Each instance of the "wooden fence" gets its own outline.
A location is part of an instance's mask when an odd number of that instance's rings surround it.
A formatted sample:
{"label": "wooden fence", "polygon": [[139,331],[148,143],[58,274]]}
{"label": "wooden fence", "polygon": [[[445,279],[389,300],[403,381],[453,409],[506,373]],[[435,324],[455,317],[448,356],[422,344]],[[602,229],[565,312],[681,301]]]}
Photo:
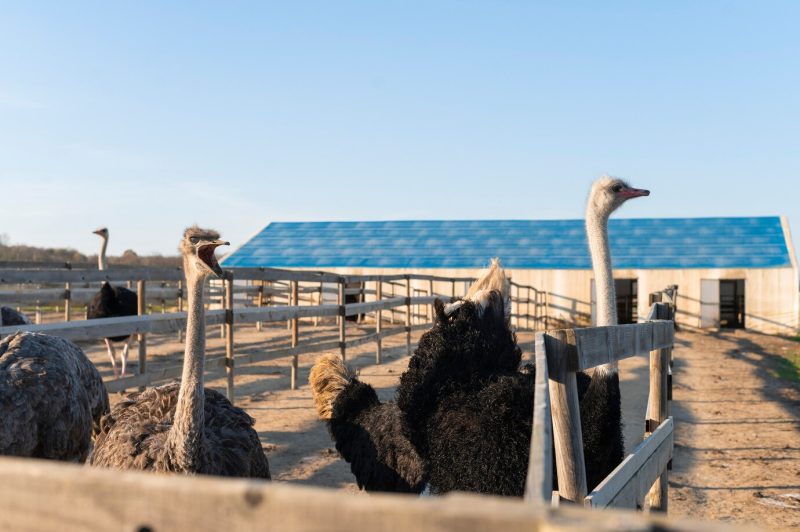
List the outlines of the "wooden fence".
{"label": "wooden fence", "polygon": [[[536,384],[531,449],[526,494],[528,500],[557,505],[564,500],[594,508],[644,508],[646,499],[651,510],[667,512],[667,474],[673,451],[673,419],[669,416],[670,380],[668,374],[674,340],[674,307],[669,303],[656,302],[652,305],[647,323],[576,329],[549,330],[536,335]],[[648,402],[645,439],[605,480],[588,492],[585,469],[576,373],[649,351],[650,390]],[[553,491],[553,458],[554,454],[558,473],[558,492]],[[670,287],[672,295],[677,291]]]}
{"label": "wooden fence", "polygon": [[[206,359],[206,371],[225,368],[228,398],[234,402],[235,366],[281,357],[291,357],[290,388],[296,389],[299,355],[335,350],[346,360],[349,349],[374,342],[376,363],[382,363],[382,341],[390,336],[405,335],[407,353],[412,353],[412,332],[429,328],[433,317],[432,305],[437,297],[445,299],[464,293],[472,278],[405,274],[383,275],[341,275],[325,272],[286,270],[263,268],[240,268],[226,271],[219,299],[221,308],[206,310],[206,325],[221,325],[226,341],[226,357]],[[181,293],[177,303],[178,312],[147,314],[147,301],[150,296],[149,284],[182,283],[182,271],[176,268],[120,268],[105,270],[48,269],[20,269],[0,270],[0,283],[20,286],[65,283],[68,298],[71,284],[92,282],[133,283],[139,296],[138,316],[74,321],[0,328],[0,336],[19,330],[45,333],[75,340],[89,340],[136,334],[138,341],[138,366],[136,374],[107,381],[106,386],[110,393],[181,376],[181,365],[151,370],[147,369],[147,334],[182,333],[186,320]],[[252,353],[235,353],[235,327],[250,324],[259,328],[268,322],[286,322],[291,332],[289,346]],[[512,319],[519,328],[543,326],[546,322],[544,293],[534,288],[514,283],[513,287],[515,312]],[[300,320],[309,318],[316,324],[322,319],[335,320],[338,325],[338,340],[300,343]],[[347,325],[350,318],[357,317],[364,323],[369,315],[374,325],[374,332],[349,338]],[[249,286],[236,285],[235,281],[247,281]],[[336,296],[329,304],[324,294]],[[237,293],[245,297],[240,302],[236,297]],[[303,300],[302,292],[310,296]]]}

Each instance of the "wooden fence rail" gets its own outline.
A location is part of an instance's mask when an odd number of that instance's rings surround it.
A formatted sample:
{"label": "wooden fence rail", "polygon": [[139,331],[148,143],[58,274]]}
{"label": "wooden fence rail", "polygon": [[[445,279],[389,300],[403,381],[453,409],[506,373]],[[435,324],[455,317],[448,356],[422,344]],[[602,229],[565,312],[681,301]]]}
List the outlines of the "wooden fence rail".
{"label": "wooden fence rail", "polygon": [[[226,356],[223,361],[208,359],[206,369],[226,368],[228,397],[234,401],[235,365],[283,356],[291,356],[290,387],[297,388],[298,355],[336,349],[346,358],[348,349],[374,342],[376,346],[376,361],[380,364],[383,339],[405,333],[407,354],[411,354],[411,333],[429,327],[433,316],[432,305],[439,295],[433,294],[434,282],[449,284],[453,292],[457,283],[470,283],[472,278],[423,275],[338,275],[322,272],[245,268],[227,271],[221,287],[218,280],[212,284],[212,291],[222,303],[223,308],[206,311],[206,325],[220,325],[225,342]],[[135,280],[139,311],[137,316],[70,321],[67,314],[64,322],[0,328],[0,337],[18,330],[45,333],[73,340],[91,340],[117,336],[136,335],[138,340],[138,375],[107,381],[109,392],[147,384],[180,375],[180,365],[152,372],[147,369],[147,334],[181,333],[185,327],[186,313],[182,311],[182,297],[178,297],[178,312],[146,315],[147,301],[160,286],[151,286],[182,279],[180,270],[171,268],[138,268],[107,270],[48,270],[44,269],[0,270],[0,282],[20,284],[39,284],[57,282],[79,283]],[[286,322],[291,332],[290,348],[268,351],[265,356],[241,356],[235,352],[234,332],[236,326],[254,324],[258,328],[269,322]],[[300,319],[312,319],[316,324],[320,318],[336,318],[339,325],[339,342],[300,343]],[[347,320],[355,317],[362,321],[368,315],[374,316],[375,332],[354,338],[347,338]],[[394,320],[394,312],[404,316],[405,325],[384,330],[382,322],[384,311]],[[515,305],[518,313],[513,317],[519,328],[531,321],[518,311],[529,303],[518,296]],[[257,296],[257,306],[237,306],[236,293]],[[399,282],[405,294],[387,294],[382,290],[385,283],[394,288]],[[336,303],[328,303],[320,296],[325,292],[338,294]],[[319,297],[300,298],[302,288],[320,293]],[[235,281],[260,282],[261,286],[236,286]],[[424,282],[426,289],[412,289],[412,282]],[[66,302],[70,301],[71,291],[59,290]],[[274,303],[287,303],[279,306],[263,304],[265,295]],[[539,293],[534,288],[515,285],[530,293]],[[169,294],[182,296],[180,286]],[[300,283],[313,283],[313,287],[300,287]],[[366,283],[374,283],[375,289],[367,289]],[[272,283],[269,291],[262,283]]]}
{"label": "wooden fence rail", "polygon": [[148,531],[190,530],[198,532],[274,531],[290,532],[311,531],[351,532],[359,530],[412,530],[422,532],[474,532],[486,530],[519,531],[547,530],[600,532],[626,530],[666,532],[684,530],[708,531],[729,530],[727,526],[668,519],[664,516],[615,511],[595,512],[573,507],[552,508],[528,504],[518,499],[464,494],[454,494],[435,498],[382,494],[358,497],[337,490],[263,481],[202,476],[168,475],[94,468],[52,461],[0,457],[0,497],[3,501],[3,510],[0,514],[0,530],[49,531],[75,532],[89,530]]}

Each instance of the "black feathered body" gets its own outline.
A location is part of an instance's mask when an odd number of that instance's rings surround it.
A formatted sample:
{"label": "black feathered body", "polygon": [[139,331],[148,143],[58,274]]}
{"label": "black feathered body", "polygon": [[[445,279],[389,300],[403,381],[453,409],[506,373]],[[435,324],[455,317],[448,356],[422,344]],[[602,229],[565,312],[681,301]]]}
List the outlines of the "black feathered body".
{"label": "black feathered body", "polygon": [[[402,410],[410,439],[425,463],[432,492],[467,491],[501,495],[523,496],[529,456],[535,374],[528,365],[523,372],[518,370],[521,354],[514,335],[494,305],[490,305],[481,316],[475,304],[467,301],[449,316],[445,316],[441,302],[436,303],[436,324],[423,335],[409,363],[409,369],[402,375],[397,394],[398,407]],[[613,390],[613,378],[594,380],[580,373],[578,378],[588,482],[592,488],[622,461],[622,439],[619,412],[612,403],[619,400],[618,388],[609,402],[608,392]]]}
{"label": "black feathered body", "polygon": [[108,411],[108,397],[100,375],[79,347],[65,339],[42,334],[25,332],[13,334],[0,341],[0,454],[81,462],[85,461],[90,450],[93,427],[99,427],[100,416]]}
{"label": "black feathered body", "polygon": [[381,403],[372,387],[354,378],[339,394],[333,406],[333,414],[328,423],[329,431],[339,452],[350,465],[359,487],[368,491],[380,491],[420,493],[424,488],[424,467],[419,455],[408,439],[401,412],[393,402]]}
{"label": "black feathered body", "polygon": [[0,326],[8,326],[27,325],[32,323],[25,315],[10,307],[2,306],[0,309]]}
{"label": "black feathered body", "polygon": [[[109,282],[104,282],[100,289],[92,299],[88,306],[87,316],[89,319],[117,317],[137,315],[138,311],[138,299],[136,293],[124,287],[118,286],[111,286]],[[129,335],[124,336],[110,337],[109,339],[116,342],[123,341],[127,339]]]}
{"label": "black feathered body", "polygon": [[194,460],[196,467],[192,470],[184,470],[170,454],[167,442],[168,433],[173,424],[180,383],[171,383],[127,396],[126,400],[117,404],[110,413],[102,419],[100,432],[90,461],[92,465],[127,470],[149,470],[159,472],[175,472],[270,479],[269,466],[257,433],[253,428],[254,420],[243,410],[232,405],[225,396],[209,388],[205,388],[204,419],[203,435]]}

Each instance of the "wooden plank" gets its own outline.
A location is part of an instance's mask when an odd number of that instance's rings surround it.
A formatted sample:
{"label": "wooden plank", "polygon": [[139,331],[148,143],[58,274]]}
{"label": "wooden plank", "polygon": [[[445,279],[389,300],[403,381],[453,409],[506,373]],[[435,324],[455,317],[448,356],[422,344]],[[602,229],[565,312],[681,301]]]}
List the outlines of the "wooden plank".
{"label": "wooden plank", "polygon": [[[0,327],[0,337],[20,331],[36,332],[58,336],[72,340],[91,340],[114,336],[122,336],[141,333],[167,333],[185,329],[186,319],[186,312],[171,313],[96,319],[35,325]],[[224,310],[209,310],[205,316],[207,325],[215,325],[224,323]]]}
{"label": "wooden plank", "polygon": [[275,281],[286,281],[317,282],[324,281],[333,283],[338,282],[339,276],[328,272],[278,269],[272,268],[228,268],[234,271],[237,279],[248,280]]}
{"label": "wooden plank", "polygon": [[[376,313],[376,364],[382,364],[382,339],[381,335],[382,331],[383,309],[379,308]],[[375,292],[376,294],[376,302],[382,303],[382,281],[379,280],[375,282],[376,286]]]}
{"label": "wooden plank", "polygon": [[235,363],[234,356],[234,319],[233,310],[234,306],[233,295],[234,274],[228,270],[224,278],[225,290],[225,332],[226,358],[225,362],[226,372],[226,391],[228,399],[233,405],[235,401],[234,378]]}
{"label": "wooden plank", "polygon": [[[294,390],[297,388],[298,360],[299,355],[295,354],[292,357],[290,381],[290,389]],[[299,319],[296,317],[292,319],[291,336],[291,347],[296,348],[298,344],[299,334]],[[291,296],[293,303],[298,304],[298,281],[291,281]]]}
{"label": "wooden plank", "polygon": [[347,316],[351,316],[359,314],[364,314],[396,307],[400,307],[405,305],[405,297],[397,297],[384,300],[360,303],[353,303],[346,305],[345,311]]}
{"label": "wooden plank", "polygon": [[296,318],[301,318],[333,316],[337,316],[339,312],[339,305],[299,306],[293,305],[291,306],[257,307],[238,308],[234,309],[234,318],[236,323],[251,323],[259,321],[270,322],[287,321]]}
{"label": "wooden plank", "polygon": [[29,532],[54,530],[69,532],[91,530],[150,531],[189,530],[197,532],[273,530],[291,532],[318,530],[349,532],[364,530],[413,530],[419,532],[476,532],[486,530],[513,532],[548,530],[603,532],[621,530],[653,531],[698,530],[722,530],[720,525],[690,523],[628,512],[591,512],[582,508],[563,508],[556,510],[526,504],[518,499],[462,494],[425,498],[375,493],[367,497],[356,497],[338,490],[255,480],[111,470],[50,461],[4,457],[0,461],[0,497],[4,502],[0,520],[0,529]]}
{"label": "wooden plank", "polygon": [[[137,335],[138,345],[138,363],[137,374],[146,374],[147,347],[147,340],[146,333],[141,332]],[[146,315],[146,281],[142,280],[137,280],[137,312],[138,316],[142,316]],[[140,391],[144,390],[144,387],[139,387]]]}
{"label": "wooden plank", "polygon": [[[651,430],[665,421],[668,416],[668,390],[667,375],[671,353],[671,348],[663,348],[650,351],[650,362],[649,375],[650,385],[646,426],[647,430]],[[666,512],[668,504],[668,473],[665,468],[658,479],[657,478],[648,495],[649,507],[651,511],[657,511]],[[671,320],[671,305],[664,303],[660,303],[653,306],[653,312],[657,319]]]}
{"label": "wooden plank", "polygon": [[340,278],[338,284],[339,293],[338,294],[337,301],[339,304],[339,315],[338,319],[339,331],[340,353],[342,360],[346,360],[346,350],[347,346],[346,341],[346,300],[344,292],[346,286],[344,278]]}
{"label": "wooden plank", "polygon": [[16,283],[20,284],[33,283],[61,283],[103,282],[107,281],[112,282],[138,281],[142,280],[149,281],[175,281],[183,279],[183,274],[180,268],[114,268],[105,270],[67,270],[63,269],[41,270],[36,269],[16,270],[0,270],[0,283]]}
{"label": "wooden plank", "polygon": [[574,371],[569,368],[569,356],[575,343],[574,330],[566,329],[544,334],[544,350],[547,360],[549,376],[549,389],[551,402],[555,450],[559,492],[563,498],[578,503],[586,497],[587,487],[576,376]]}
{"label": "wooden plank", "polygon": [[673,421],[670,417],[656,429],[651,436],[646,439],[613,471],[595,489],[585,500],[585,507],[604,508],[608,507],[636,509],[642,507],[646,495],[655,481],[666,468],[673,455]]}
{"label": "wooden plank", "polygon": [[534,413],[532,429],[530,454],[525,493],[525,500],[530,502],[547,504],[551,498],[553,489],[552,446],[552,421],[549,391],[549,377],[545,349],[545,339],[543,333],[537,333],[535,341],[535,358],[536,374],[534,394]]}
{"label": "wooden plank", "polygon": [[[671,347],[674,342],[674,327],[672,321],[653,321],[645,323],[574,329],[574,343],[567,349],[568,367],[569,371],[583,371],[604,364],[617,361],[656,349]],[[548,331],[551,336],[559,330]]]}

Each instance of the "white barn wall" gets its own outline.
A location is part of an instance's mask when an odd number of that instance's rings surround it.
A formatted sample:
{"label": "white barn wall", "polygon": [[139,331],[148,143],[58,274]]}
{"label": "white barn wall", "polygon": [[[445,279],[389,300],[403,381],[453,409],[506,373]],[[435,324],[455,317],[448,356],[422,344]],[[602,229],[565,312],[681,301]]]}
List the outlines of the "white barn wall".
{"label": "white barn wall", "polygon": [[[694,328],[700,326],[700,287],[702,279],[745,279],[745,326],[751,330],[774,334],[797,334],[800,318],[800,299],[797,268],[790,267],[759,269],[697,269],[669,270],[665,269],[615,270],[615,278],[634,278],[638,280],[639,319],[644,319],[648,311],[648,294],[674,284],[679,286],[678,312],[677,319],[680,324]],[[591,322],[591,282],[593,275],[590,270],[545,270],[509,269],[508,273],[515,282],[548,291],[550,327],[571,325],[588,326]],[[413,269],[409,270],[388,268],[332,268],[327,270],[342,274],[385,274],[412,273],[453,277],[476,277],[480,269]],[[435,282],[434,289],[435,293],[449,296],[451,292],[450,283]],[[428,281],[416,281],[411,286],[427,291]],[[456,296],[463,295],[466,289],[463,283],[456,283]]]}

